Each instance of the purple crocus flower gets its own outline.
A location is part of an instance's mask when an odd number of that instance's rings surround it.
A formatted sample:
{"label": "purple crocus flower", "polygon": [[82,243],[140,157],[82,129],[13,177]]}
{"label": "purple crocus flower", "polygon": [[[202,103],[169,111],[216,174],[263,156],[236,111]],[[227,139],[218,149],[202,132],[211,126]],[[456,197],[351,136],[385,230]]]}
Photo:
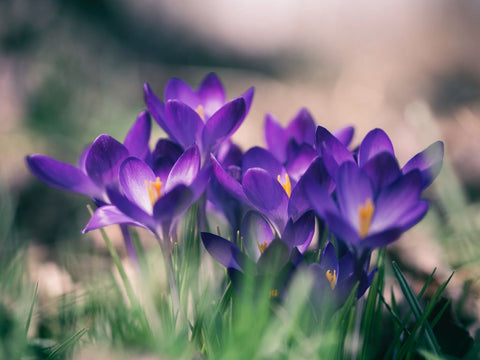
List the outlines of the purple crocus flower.
{"label": "purple crocus flower", "polygon": [[359,260],[352,253],[347,251],[338,258],[334,248],[331,242],[328,242],[321,253],[320,262],[309,264],[308,269],[314,276],[314,282],[311,300],[315,307],[321,311],[325,304],[326,298],[333,296],[336,307],[341,306],[350,294],[357,282],[359,283],[356,295],[359,299],[370,286],[377,268],[368,271],[370,260],[369,256]]}
{"label": "purple crocus flower", "polygon": [[428,202],[421,199],[423,187],[422,176],[419,170],[413,170],[403,175],[387,186],[382,188],[376,193],[374,189],[374,184],[369,176],[353,162],[346,162],[339,167],[336,186],[336,201],[333,200],[324,187],[311,180],[308,185],[311,205],[319,217],[325,220],[331,232],[351,247],[364,250],[384,246],[394,241],[405,231],[421,220],[428,210]]}
{"label": "purple crocus flower", "polygon": [[168,176],[172,168],[176,162],[184,152],[183,148],[176,143],[168,139],[159,139],[151,155],[151,160],[146,163],[151,164],[152,169],[157,176],[164,182]]}
{"label": "purple crocus flower", "polygon": [[423,151],[416,155],[406,163],[401,170],[396,159],[392,142],[386,133],[380,129],[374,129],[367,134],[358,148],[357,159],[358,165],[367,173],[374,183],[374,185],[377,190],[390,184],[400,177],[402,174],[406,174],[411,171],[419,170],[422,178],[422,189],[428,187],[438,175],[442,167],[444,152],[444,147],[443,142],[439,141],[432,144]]}
{"label": "purple crocus flower", "polygon": [[330,178],[323,164],[322,159],[318,157],[312,161],[308,169],[298,182],[291,179],[286,169],[268,150],[258,147],[253,147],[244,154],[241,167],[224,169],[217,161],[213,160],[215,179],[221,187],[246,207],[262,213],[274,227],[277,233],[281,234],[290,218],[296,220],[311,209],[308,190],[305,186],[308,178],[318,182],[330,191],[333,189]]}
{"label": "purple crocus flower", "polygon": [[321,186],[328,194],[331,194],[335,188],[335,186],[326,168],[322,157],[317,157],[312,162],[304,174],[299,180],[292,191],[288,209],[289,216],[296,219],[307,211],[312,210],[312,207],[310,201],[310,183],[314,182],[317,186]]}
{"label": "purple crocus flower", "polygon": [[27,156],[26,161],[31,172],[41,180],[49,185],[59,189],[78,193],[89,196],[98,204],[104,204],[110,202],[105,189],[118,186],[118,170],[121,163],[129,156],[136,156],[146,160],[149,156],[148,142],[150,137],[151,123],[148,112],[142,111],[127,135],[123,144],[106,134],[100,135],[81,155],[78,161],[78,167],[59,161],[44,155],[38,154]]}
{"label": "purple crocus flower", "polygon": [[274,232],[270,225],[259,212],[251,211],[245,215],[242,224],[241,233],[246,254],[242,253],[237,245],[219,236],[209,233],[201,233],[202,241],[209,254],[221,264],[227,268],[230,277],[235,287],[239,286],[244,275],[252,276],[260,281],[269,278],[274,284],[270,295],[275,298],[282,294],[289,278],[296,264],[295,257],[306,250],[312,239],[315,227],[314,217],[312,213],[307,213],[295,222],[289,221],[280,238],[276,237]]}
{"label": "purple crocus flower", "polygon": [[204,246],[211,256],[227,269],[227,273],[232,283],[234,290],[239,293],[241,292],[246,278],[253,281],[255,298],[266,285],[271,288],[269,295],[274,300],[281,299],[290,279],[296,265],[291,260],[288,246],[282,241],[278,239],[272,241],[268,247],[262,253],[256,262],[253,261],[246,255],[233,243],[219,236],[209,233],[200,233]]}
{"label": "purple crocus flower", "polygon": [[[291,180],[289,175],[283,166],[268,150],[258,147],[253,147],[243,155],[241,167],[224,169],[214,158],[213,161],[215,178],[219,185],[228,192],[235,198],[249,208],[254,209],[262,213],[270,222],[274,226],[277,233],[280,234],[285,227],[290,217],[289,210],[289,206],[298,210],[301,206],[289,205],[293,199],[294,203],[298,197],[291,198],[292,191],[295,187],[296,182]],[[296,213],[297,218],[304,213]]]}
{"label": "purple crocus flower", "polygon": [[422,189],[428,187],[438,175],[442,167],[444,151],[444,145],[442,141],[437,141],[431,145],[421,152],[417,154],[404,165],[402,169],[402,173],[406,174],[411,171],[417,170],[417,169],[421,172],[422,180]]}
{"label": "purple crocus flower", "polygon": [[[270,225],[259,212],[251,211],[244,216],[241,229],[241,234],[247,255],[243,254],[235,244],[219,236],[207,232],[202,233],[202,240],[207,251],[220,263],[227,268],[233,268],[243,271],[247,262],[251,261],[256,264],[262,261],[264,254],[271,246],[284,248],[287,253],[287,257],[295,248],[298,252],[303,253],[307,249],[312,239],[315,228],[315,223],[313,213],[308,213],[303,216],[297,221],[290,220],[282,233],[280,237],[276,237],[274,232]],[[282,245],[275,245],[280,241]]]}
{"label": "purple crocus flower", "polygon": [[212,73],[206,76],[196,91],[179,79],[173,78],[166,85],[164,94],[165,104],[157,97],[146,82],[144,89],[145,102],[150,112],[159,125],[168,135],[174,141],[185,149],[193,144],[197,144],[202,154],[202,159],[206,161],[210,152],[216,152],[217,148],[234,133],[241,124],[249,110],[253,97],[254,89],[250,88],[241,96],[227,103],[225,93],[221,83],[217,76]]}
{"label": "purple crocus flower", "polygon": [[392,183],[402,175],[414,170],[418,170],[421,172],[423,189],[430,185],[439,173],[442,165],[444,150],[443,143],[439,141],[434,143],[424,150],[416,155],[401,169],[395,156],[393,145],[387,134],[382,129],[375,129],[369,132],[362,141],[355,155],[349,151],[347,147],[325,128],[318,126],[316,133],[316,148],[320,156],[322,156],[326,167],[331,177],[335,179],[338,173],[338,170],[341,165],[348,162],[357,164],[371,179],[376,192]]}
{"label": "purple crocus flower", "polygon": [[[118,173],[120,165],[128,156],[136,156],[145,160],[150,160],[150,153],[148,145],[151,131],[151,121],[148,112],[142,111],[126,136],[123,144],[106,134],[101,135],[83,151],[78,160],[78,167],[59,161],[44,155],[38,154],[27,156],[26,161],[31,172],[41,180],[49,185],[59,189],[87,195],[99,206],[110,203],[107,192],[107,188],[118,188]],[[121,226],[126,248],[132,260],[136,263],[136,254],[127,227]]]}
{"label": "purple crocus flower", "polygon": [[288,178],[284,177],[279,173],[280,181],[265,169],[259,168],[249,168],[241,177],[241,181],[234,177],[228,172],[214,159],[213,160],[215,177],[219,184],[234,197],[249,208],[255,209],[264,214],[275,227],[277,234],[284,228],[288,219],[288,204],[291,191],[291,185]]}
{"label": "purple crocus flower", "polygon": [[[266,114],[265,127],[265,136],[267,147],[272,154],[280,163],[284,165],[289,175],[294,181],[298,181],[311,163],[318,155],[315,149],[315,135],[316,127],[315,122],[308,110],[303,107],[284,129],[275,118],[270,114]],[[335,133],[336,138],[346,147],[350,144],[354,131],[353,127],[349,126],[341,129]]]}
{"label": "purple crocus flower", "polygon": [[142,160],[134,157],[129,157],[122,162],[119,171],[119,189],[108,189],[107,193],[111,201],[111,205],[106,205],[98,208],[83,231],[85,232],[112,224],[125,224],[147,228],[160,239],[168,239],[172,233],[180,217],[202,194],[209,180],[211,172],[211,165],[200,168],[200,155],[197,147],[193,145],[182,154],[173,166],[165,179],[161,179],[152,169],[149,165]]}
{"label": "purple crocus flower", "polygon": [[[223,224],[226,229],[225,231],[230,233],[231,238],[235,238],[237,232],[240,228],[242,217],[247,207],[222,186],[213,175],[207,189],[207,200],[206,205],[207,217],[213,228],[219,227]],[[235,166],[227,167],[227,171],[231,170],[230,176],[234,176],[237,171]]]}
{"label": "purple crocus flower", "polygon": [[[245,214],[243,219],[240,233],[242,237],[247,254],[257,262],[264,250],[273,242],[276,237],[274,232],[269,223],[261,214],[255,211],[250,211]],[[309,246],[312,240],[315,228],[315,220],[312,212],[307,212],[295,222],[290,218],[282,232],[278,236],[289,247],[290,251],[296,249],[303,254]]]}

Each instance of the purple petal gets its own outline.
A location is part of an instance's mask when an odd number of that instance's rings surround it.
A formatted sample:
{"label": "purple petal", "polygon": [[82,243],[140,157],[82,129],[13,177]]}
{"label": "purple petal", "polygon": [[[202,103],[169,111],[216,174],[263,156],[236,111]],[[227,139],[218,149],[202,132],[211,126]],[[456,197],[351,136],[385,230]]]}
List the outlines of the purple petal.
{"label": "purple petal", "polygon": [[357,229],[352,226],[352,224],[339,214],[328,212],[326,212],[324,216],[326,222],[328,226],[330,231],[343,241],[348,244],[356,244],[360,239]]}
{"label": "purple petal", "polygon": [[123,195],[117,190],[111,188],[107,189],[107,193],[112,205],[116,206],[118,210],[133,220],[143,225],[155,233],[157,231],[155,222],[152,216],[136,204]]}
{"label": "purple petal", "polygon": [[91,144],[90,144],[84,148],[81,153],[79,157],[77,162],[78,166],[79,169],[82,170],[83,173],[86,174],[86,158],[91,147]]}
{"label": "purple petal", "polygon": [[353,156],[347,148],[325,128],[318,126],[316,132],[316,143],[315,141],[316,148],[319,153],[324,159],[325,165],[329,172],[332,177],[335,177],[338,169],[343,163],[348,162],[355,163]]}
{"label": "purple petal", "polygon": [[246,109],[245,114],[248,114],[249,111],[253,100],[254,92],[254,87],[251,87],[244,93],[240,96],[245,100]]}
{"label": "purple petal", "polygon": [[318,155],[314,148],[307,144],[302,144],[299,148],[295,150],[295,155],[291,156],[291,155],[288,156],[289,160],[285,166],[290,177],[294,182],[297,182],[310,166],[312,162]]}
{"label": "purple petal", "polygon": [[242,178],[242,170],[239,166],[231,165],[225,168],[226,171],[229,175],[230,176],[238,182],[241,182]]}
{"label": "purple petal", "polygon": [[330,270],[333,274],[335,270],[335,272],[338,277],[339,273],[339,262],[336,255],[335,250],[332,244],[333,243],[328,242],[324,249],[323,249],[320,261],[320,265],[324,274],[323,273],[324,277],[327,270]]}
{"label": "purple petal", "polygon": [[152,205],[147,186],[151,182],[155,182],[156,177],[151,168],[146,163],[139,159],[134,157],[129,157],[121,164],[119,175],[119,179],[122,190],[129,200],[136,204],[146,212],[152,214]]}
{"label": "purple petal", "polygon": [[156,175],[159,176],[162,182],[165,182],[173,166],[179,158],[184,152],[182,147],[176,143],[168,139],[160,139],[157,143],[155,149],[152,154],[152,158],[153,168]]}
{"label": "purple petal", "polygon": [[213,73],[209,73],[204,79],[200,85],[197,93],[199,97],[200,101],[203,105],[205,114],[207,118],[208,118],[224,105],[226,100],[225,93],[224,89],[218,77]]}
{"label": "purple petal", "polygon": [[268,149],[281,163],[285,162],[287,158],[287,153],[286,153],[288,138],[288,134],[281,126],[271,114],[267,114],[265,118],[265,138]]}
{"label": "purple petal", "polygon": [[243,98],[238,98],[226,104],[222,107],[209,118],[206,123],[202,133],[202,151],[209,152],[212,147],[221,141],[230,136],[233,132],[240,124],[243,121],[245,113],[245,102]]}
{"label": "purple petal", "polygon": [[104,187],[111,186],[116,186],[118,183],[118,173],[120,165],[128,156],[128,151],[125,146],[110,136],[103,134],[98,137],[93,143],[87,156],[85,162],[86,171],[90,178],[97,184]]}
{"label": "purple petal", "polygon": [[225,167],[233,165],[237,166],[241,164],[243,155],[242,151],[239,146],[238,146],[230,141],[223,141],[217,151],[217,159],[222,166]]}
{"label": "purple petal", "polygon": [[242,185],[235,179],[225,171],[223,167],[219,164],[217,160],[212,156],[213,169],[215,177],[221,186],[229,193],[235,198],[244,203],[248,205],[251,204],[244,192]]}
{"label": "purple petal", "polygon": [[100,198],[102,197],[102,190],[95,185],[81,170],[69,164],[61,162],[46,156],[37,154],[26,157],[26,161],[30,171],[42,181],[49,185],[59,189],[78,193],[93,197]]}
{"label": "purple petal", "polygon": [[373,280],[373,278],[378,269],[378,268],[375,267],[369,274],[364,273],[360,279],[359,288],[358,286],[357,294],[357,298],[360,298],[370,286]]}
{"label": "purple petal", "polygon": [[242,271],[245,264],[247,260],[244,254],[240,251],[236,245],[225,239],[219,236],[210,233],[202,232],[201,237],[205,248],[214,259],[227,268],[233,268],[237,270]]}
{"label": "purple petal", "polygon": [[359,169],[356,164],[348,162],[340,167],[338,172],[337,195],[339,206],[342,215],[354,228],[359,229],[359,208],[364,206],[368,198],[372,202],[374,201],[373,190],[368,176]]}
{"label": "purple petal", "polygon": [[168,192],[179,184],[190,185],[196,177],[198,173],[200,166],[200,157],[199,152],[197,146],[193,145],[183,153],[172,168],[165,185],[165,192]]}
{"label": "purple petal", "polygon": [[308,212],[301,217],[295,222],[291,219],[287,223],[285,230],[282,235],[282,239],[286,244],[290,246],[290,250],[296,246],[302,255],[308,248],[312,240],[315,229],[315,218],[312,212]]}
{"label": "purple petal", "polygon": [[353,138],[354,132],[354,127],[352,126],[348,126],[343,128],[342,128],[334,132],[333,131],[333,135],[346,147],[349,146]]}
{"label": "purple petal", "polygon": [[151,130],[151,122],[149,114],[145,111],[142,111],[138,116],[136,121],[126,136],[124,141],[124,145],[128,150],[130,155],[137,157],[144,160],[149,152],[149,142]]}
{"label": "purple petal", "polygon": [[421,171],[423,188],[428,187],[438,175],[441,169],[443,161],[444,153],[444,145],[442,141],[437,141],[428,147],[428,148],[414,156],[411,160],[409,160],[402,170],[403,173],[406,174],[411,171],[417,169]]}
{"label": "purple petal", "polygon": [[150,113],[158,124],[167,134],[170,137],[176,141],[175,137],[173,137],[171,132],[169,128],[165,122],[165,106],[162,101],[158,98],[150,87],[148,83],[144,83],[144,97],[145,103]]}
{"label": "purple petal", "polygon": [[[303,185],[303,197],[307,198],[310,204],[310,208],[313,209],[320,218],[325,218],[327,212],[333,213],[337,213],[338,211],[336,206],[330,195],[326,189],[316,181],[307,179]],[[298,201],[295,197],[295,201]]]}
{"label": "purple petal", "polygon": [[[382,190],[378,196],[375,206],[375,210],[370,230],[370,234],[382,231],[391,227],[399,227],[403,226],[405,216],[408,220],[407,223],[412,222],[411,216],[409,213],[419,205],[422,188],[422,181],[420,172],[417,170],[404,175],[390,186]],[[425,215],[422,211],[418,212],[414,210],[413,214],[415,217]]]}
{"label": "purple petal", "polygon": [[165,112],[165,122],[175,139],[185,148],[186,148],[195,143],[204,125],[202,120],[198,114],[189,106],[182,102],[175,100],[170,100],[166,103]]}
{"label": "purple petal", "polygon": [[243,217],[240,233],[243,239],[246,251],[249,256],[256,261],[257,261],[261,254],[260,245],[266,244],[268,246],[273,240],[275,236],[269,223],[257,211],[250,211]]}
{"label": "purple petal", "polygon": [[166,102],[169,100],[178,100],[192,108],[195,109],[201,104],[200,100],[196,92],[194,92],[190,86],[181,80],[176,78],[171,78],[168,82],[165,88],[164,94],[164,98]]}
{"label": "purple petal", "polygon": [[399,228],[390,228],[386,230],[381,232],[379,232],[374,234],[366,237],[366,238],[361,240],[358,244],[361,247],[368,249],[372,249],[386,246],[400,237],[403,232],[403,230]]}
{"label": "purple petal", "polygon": [[141,227],[145,227],[144,225],[132,219],[124,214],[116,207],[112,205],[107,205],[100,207],[96,210],[86,226],[81,232],[84,233],[107,226],[115,224],[122,224]]}
{"label": "purple petal", "polygon": [[236,238],[236,229],[240,229],[241,219],[243,213],[242,209],[243,207],[241,202],[230,194],[224,187],[220,185],[216,177],[211,177],[207,189],[207,206],[211,203],[214,207],[216,211],[212,214],[219,213],[220,218],[223,214],[228,221],[232,230],[232,234],[231,239]]}
{"label": "purple petal", "polygon": [[298,219],[301,215],[309,210],[313,209],[310,203],[310,197],[309,193],[305,189],[304,183],[300,181],[295,187],[292,191],[289,203],[288,210],[288,216],[294,219]]}
{"label": "purple petal", "polygon": [[400,168],[396,159],[390,152],[384,152],[378,154],[365,163],[362,169],[370,178],[376,192],[394,182],[401,174]]}
{"label": "purple petal", "polygon": [[[294,188],[293,188],[289,204],[289,216],[295,219],[310,209],[316,209],[320,217],[321,217],[325,210],[335,211],[336,207],[329,195],[329,190],[331,186],[331,179],[324,165],[322,158],[318,157],[312,163],[305,173],[300,179]],[[311,203],[315,203],[315,207],[312,207]]]}
{"label": "purple petal", "polygon": [[271,176],[267,171],[259,168],[251,168],[244,174],[243,181],[243,186],[245,193],[250,201],[259,211],[263,212],[268,219],[274,223],[278,230],[284,229],[287,219],[287,211],[289,199],[285,191],[278,181]]}
{"label": "purple petal", "polygon": [[371,131],[366,135],[361,144],[358,151],[358,163],[361,168],[372,158],[380,153],[385,152],[391,153],[394,158],[394,150],[391,141],[387,135],[383,130],[377,128]]}
{"label": "purple petal", "polygon": [[192,191],[184,185],[179,185],[158,199],[154,205],[153,212],[155,220],[160,223],[174,220],[184,213],[192,203],[193,195]]}
{"label": "purple petal", "polygon": [[353,256],[352,253],[348,252],[346,254],[342,256],[338,263],[339,270],[337,283],[340,283],[349,278],[354,274],[355,270],[355,261]]}
{"label": "purple petal", "polygon": [[404,231],[410,228],[419,222],[426,214],[429,208],[429,201],[422,200],[417,204],[413,207],[409,209],[408,213],[404,215],[398,223],[400,227],[401,226]]}
{"label": "purple petal", "polygon": [[207,187],[211,179],[212,175],[213,164],[209,163],[202,168],[198,173],[194,181],[190,184],[190,188],[193,193],[193,201],[196,201],[203,193]]}
{"label": "purple petal", "polygon": [[425,216],[427,212],[430,204],[426,201],[422,200],[408,208],[403,215],[398,218],[397,221],[382,224],[380,220],[377,220],[378,224],[372,225],[371,233],[374,237],[380,231],[387,231],[392,227],[398,230],[403,232],[414,226],[416,224]]}
{"label": "purple petal", "polygon": [[259,147],[253,147],[244,154],[242,161],[242,172],[245,173],[248,169],[253,168],[261,168],[265,170],[269,173],[274,177],[279,175],[283,178],[285,176],[286,172],[282,165],[269,151]]}
{"label": "purple petal", "polygon": [[311,115],[306,108],[302,108],[292,120],[286,129],[287,133],[290,137],[293,137],[298,144],[306,143],[313,146],[315,141],[315,122]]}

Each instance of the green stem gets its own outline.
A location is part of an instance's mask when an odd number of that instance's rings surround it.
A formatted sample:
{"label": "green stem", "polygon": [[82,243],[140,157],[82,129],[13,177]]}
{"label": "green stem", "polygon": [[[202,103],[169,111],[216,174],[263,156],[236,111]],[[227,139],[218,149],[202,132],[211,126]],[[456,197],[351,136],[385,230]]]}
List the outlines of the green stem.
{"label": "green stem", "polygon": [[104,229],[101,227],[100,231],[105,242],[108,250],[112,258],[121,278],[123,283],[125,287],[126,292],[132,306],[137,307],[137,300],[134,292],[119,256],[118,253],[108,237]]}
{"label": "green stem", "polygon": [[160,245],[164,261],[165,267],[170,289],[170,294],[174,318],[181,317],[180,305],[180,301],[177,283],[175,278],[175,274],[172,259],[172,252],[170,244],[157,236],[157,239]]}
{"label": "green stem", "polygon": [[[126,292],[132,306],[136,306],[138,305],[136,297],[130,282],[127,275],[125,271],[119,255],[103,228],[99,228],[103,239],[112,258],[121,278],[123,283],[125,287]],[[93,211],[91,207],[87,206],[88,209],[91,215],[93,215]]]}

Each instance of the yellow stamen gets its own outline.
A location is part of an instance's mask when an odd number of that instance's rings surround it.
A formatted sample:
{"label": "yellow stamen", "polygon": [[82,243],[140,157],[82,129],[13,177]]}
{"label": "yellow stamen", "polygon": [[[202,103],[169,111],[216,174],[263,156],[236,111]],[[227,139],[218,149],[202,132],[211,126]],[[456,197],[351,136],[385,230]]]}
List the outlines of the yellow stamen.
{"label": "yellow stamen", "polygon": [[198,106],[195,110],[197,114],[201,117],[202,120],[206,120],[204,118],[204,109],[202,105],[198,105]]}
{"label": "yellow stamen", "polygon": [[162,183],[159,177],[156,177],[156,181],[152,182],[153,181],[147,181],[146,179],[145,183],[152,206],[154,205],[157,200],[161,197],[161,191]]}
{"label": "yellow stamen", "polygon": [[268,243],[267,245],[267,242],[259,243],[257,241],[257,245],[259,249],[260,253],[263,253],[267,247]]}
{"label": "yellow stamen", "polygon": [[334,290],[337,282],[337,274],[335,269],[332,274],[331,270],[327,270],[326,274],[325,274],[327,279],[329,282],[331,286],[331,289]]}
{"label": "yellow stamen", "polygon": [[371,199],[367,198],[364,205],[360,205],[358,210],[359,222],[359,230],[360,236],[361,238],[365,238],[369,231],[371,224],[372,218],[374,213],[375,207]]}
{"label": "yellow stamen", "polygon": [[278,289],[272,289],[269,293],[269,294],[271,298],[275,298],[279,296],[279,292]]}
{"label": "yellow stamen", "polygon": [[291,188],[291,184],[290,179],[288,174],[286,174],[285,177],[285,183],[282,183],[280,174],[277,176],[277,180],[281,185],[285,191],[288,197],[290,197],[292,189]]}

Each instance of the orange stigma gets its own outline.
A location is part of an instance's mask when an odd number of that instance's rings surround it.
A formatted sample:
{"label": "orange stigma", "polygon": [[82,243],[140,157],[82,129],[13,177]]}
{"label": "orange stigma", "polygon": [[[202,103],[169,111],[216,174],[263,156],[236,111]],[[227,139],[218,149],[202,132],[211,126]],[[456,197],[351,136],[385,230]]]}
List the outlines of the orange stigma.
{"label": "orange stigma", "polygon": [[288,197],[290,198],[292,189],[291,188],[291,184],[290,179],[288,174],[286,174],[285,177],[285,183],[282,183],[280,174],[277,176],[277,180],[281,185],[285,191]]}
{"label": "orange stigma", "polygon": [[258,250],[259,248],[260,253],[263,253],[267,247],[268,246],[267,242],[265,242],[261,243],[257,242]]}
{"label": "orange stigma", "polygon": [[327,279],[330,284],[332,290],[334,290],[337,282],[337,274],[336,270],[333,270],[333,274],[331,270],[327,270],[327,271],[325,274]]}
{"label": "orange stigma", "polygon": [[371,199],[367,198],[364,205],[360,205],[358,209],[359,225],[359,233],[361,238],[365,238],[367,235],[369,231],[371,224],[372,218],[374,213],[375,207]]}
{"label": "orange stigma", "polygon": [[153,181],[147,181],[146,179],[145,183],[148,193],[152,206],[154,205],[157,200],[161,197],[161,193],[162,183],[159,177],[156,177],[156,179],[153,183]]}
{"label": "orange stigma", "polygon": [[270,290],[269,294],[271,298],[275,298],[279,296],[279,292],[278,289],[274,289]]}
{"label": "orange stigma", "polygon": [[204,109],[202,105],[198,105],[198,106],[195,110],[196,112],[204,122],[205,119],[204,118]]}

